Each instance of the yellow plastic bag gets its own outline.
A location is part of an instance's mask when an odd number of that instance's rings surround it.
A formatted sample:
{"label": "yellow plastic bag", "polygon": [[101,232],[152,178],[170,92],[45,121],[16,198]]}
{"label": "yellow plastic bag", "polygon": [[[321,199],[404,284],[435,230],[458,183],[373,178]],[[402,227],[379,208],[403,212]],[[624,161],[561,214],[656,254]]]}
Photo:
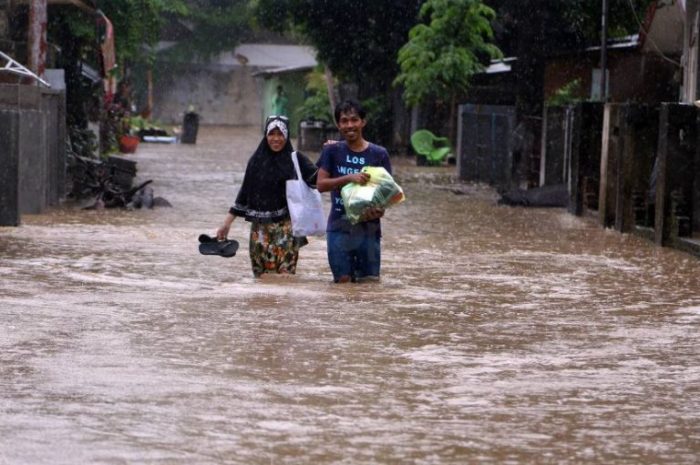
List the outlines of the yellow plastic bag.
{"label": "yellow plastic bag", "polygon": [[381,167],[366,166],[361,171],[370,175],[369,181],[363,185],[352,183],[345,185],[341,190],[341,194],[348,219],[353,224],[359,223],[366,210],[373,208],[380,208],[385,209],[404,201],[405,197],[402,188],[396,183],[391,175],[385,168]]}

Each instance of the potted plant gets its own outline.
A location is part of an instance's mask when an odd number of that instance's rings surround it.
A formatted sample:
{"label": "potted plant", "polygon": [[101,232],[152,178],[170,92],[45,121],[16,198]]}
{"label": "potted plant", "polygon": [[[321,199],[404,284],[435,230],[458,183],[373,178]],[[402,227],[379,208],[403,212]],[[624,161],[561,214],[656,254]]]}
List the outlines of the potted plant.
{"label": "potted plant", "polygon": [[120,152],[125,153],[134,153],[136,150],[141,139],[136,135],[128,133],[124,133],[126,134],[121,135],[119,139],[119,148]]}
{"label": "potted plant", "polygon": [[139,117],[130,118],[126,117],[123,121],[122,129],[123,129],[121,136],[119,138],[119,150],[123,153],[134,153],[136,150],[140,141],[140,138],[137,133],[139,129],[143,126],[143,120]]}

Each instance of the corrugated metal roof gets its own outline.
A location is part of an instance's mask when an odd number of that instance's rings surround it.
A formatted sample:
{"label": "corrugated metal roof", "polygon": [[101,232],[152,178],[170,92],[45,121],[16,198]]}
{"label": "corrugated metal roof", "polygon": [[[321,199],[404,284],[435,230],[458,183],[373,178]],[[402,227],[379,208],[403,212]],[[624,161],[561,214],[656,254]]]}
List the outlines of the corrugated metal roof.
{"label": "corrugated metal roof", "polygon": [[482,72],[488,74],[493,74],[509,72],[511,71],[512,65],[513,62],[517,61],[517,57],[508,57],[500,59],[491,61],[489,66]]}
{"label": "corrugated metal roof", "polygon": [[[608,39],[607,44],[607,50],[616,49],[637,48],[640,44],[640,38],[639,34],[635,34],[627,36],[616,38],[612,38]],[[595,51],[601,49],[601,45],[595,45],[586,48],[585,51]]]}
{"label": "corrugated metal roof", "polygon": [[292,66],[277,68],[266,69],[252,73],[253,76],[261,76],[272,75],[304,70],[310,70],[314,68],[314,66],[302,65],[298,66]]}
{"label": "corrugated metal roof", "polygon": [[244,64],[251,67],[270,69],[295,68],[308,68],[313,67],[317,64],[315,51],[312,47],[297,45],[255,44],[241,44],[232,52],[225,52],[219,55],[218,65],[239,65]]}
{"label": "corrugated metal roof", "polygon": [[[255,70],[255,74],[276,73],[305,69],[311,69],[317,65],[316,52],[313,47],[298,45],[264,44],[241,44],[231,52],[222,52],[207,63],[202,63],[195,59],[194,62],[210,68],[224,69],[245,66]],[[157,51],[162,51],[172,47],[178,43],[170,41],[161,41],[153,47]]]}

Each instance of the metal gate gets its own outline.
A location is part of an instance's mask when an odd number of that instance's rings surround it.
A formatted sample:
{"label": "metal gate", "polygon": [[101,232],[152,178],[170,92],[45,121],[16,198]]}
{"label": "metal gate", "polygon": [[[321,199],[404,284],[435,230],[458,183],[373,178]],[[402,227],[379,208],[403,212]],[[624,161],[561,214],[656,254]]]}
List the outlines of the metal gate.
{"label": "metal gate", "polygon": [[483,182],[498,186],[509,187],[512,182],[513,156],[512,147],[512,135],[515,124],[515,108],[511,106],[464,104],[459,107],[458,146],[458,152],[457,163],[460,180]]}

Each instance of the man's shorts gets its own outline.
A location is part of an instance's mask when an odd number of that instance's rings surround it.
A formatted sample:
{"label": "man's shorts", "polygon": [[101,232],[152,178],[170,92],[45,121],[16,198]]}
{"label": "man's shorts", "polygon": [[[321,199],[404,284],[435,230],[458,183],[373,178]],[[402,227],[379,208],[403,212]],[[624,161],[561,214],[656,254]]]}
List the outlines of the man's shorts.
{"label": "man's shorts", "polygon": [[326,232],[328,259],[335,283],[343,276],[350,276],[353,281],[364,278],[378,278],[380,273],[380,258],[381,240],[376,228],[353,228],[352,232],[342,231]]}

